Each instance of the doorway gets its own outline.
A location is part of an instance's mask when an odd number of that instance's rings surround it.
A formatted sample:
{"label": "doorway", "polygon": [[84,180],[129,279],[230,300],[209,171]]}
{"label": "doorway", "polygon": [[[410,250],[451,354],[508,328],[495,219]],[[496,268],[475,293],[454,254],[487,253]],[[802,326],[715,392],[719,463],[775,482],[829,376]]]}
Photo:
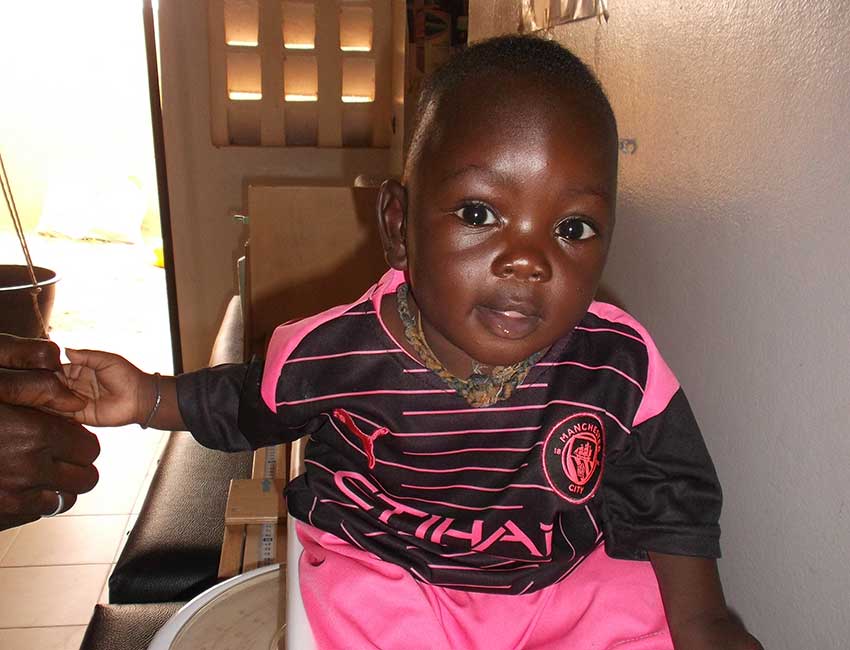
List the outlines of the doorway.
{"label": "doorway", "polygon": [[[142,16],[142,0],[90,0],[79,3],[3,3],[0,7],[0,56],[5,63],[0,105],[0,147],[34,264],[51,268],[59,275],[49,334],[60,347],[89,347],[118,352],[146,371],[170,373],[173,368],[165,273],[162,267],[162,248]],[[64,515],[0,533],[0,647],[8,649],[40,647],[77,647],[95,602],[107,600],[106,581],[146,493],[147,485],[167,434],[133,427],[95,430],[101,444],[99,485]],[[0,203],[0,264],[26,263],[4,204]]]}

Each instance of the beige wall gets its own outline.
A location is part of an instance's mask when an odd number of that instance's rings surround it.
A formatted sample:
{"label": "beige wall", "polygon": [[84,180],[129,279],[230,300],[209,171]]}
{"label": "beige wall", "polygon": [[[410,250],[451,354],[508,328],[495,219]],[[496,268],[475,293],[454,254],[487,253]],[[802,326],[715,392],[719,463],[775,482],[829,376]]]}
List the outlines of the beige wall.
{"label": "beige wall", "polygon": [[[553,34],[596,69],[611,97],[623,136],[637,139],[637,153],[621,156],[618,225],[606,280],[625,305],[649,327],[690,397],[725,487],[722,575],[730,603],[771,650],[838,650],[848,647],[850,578],[845,550],[850,540],[850,435],[850,308],[850,220],[850,13],[844,0],[809,3],[787,0],[763,2],[675,2],[671,0],[611,0],[608,26],[593,20],[557,28]],[[470,31],[474,38],[515,29],[508,0],[471,0]]]}
{"label": "beige wall", "polygon": [[[229,298],[236,290],[235,261],[242,253],[245,229],[231,221],[230,211],[242,209],[245,179],[258,177],[327,179],[335,184],[349,184],[360,172],[384,177],[389,171],[390,150],[294,149],[267,147],[216,147],[211,144],[210,127],[207,22],[207,2],[203,0],[160,0],[159,19],[161,34],[162,94],[179,317],[185,370],[205,366],[216,330]],[[280,254],[285,254],[285,245],[282,241]]]}

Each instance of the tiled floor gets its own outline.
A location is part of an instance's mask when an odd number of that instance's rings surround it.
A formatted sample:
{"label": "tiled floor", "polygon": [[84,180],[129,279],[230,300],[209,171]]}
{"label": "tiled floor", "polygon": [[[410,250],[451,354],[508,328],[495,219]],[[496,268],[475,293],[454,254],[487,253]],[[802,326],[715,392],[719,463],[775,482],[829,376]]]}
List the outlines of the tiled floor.
{"label": "tiled floor", "polygon": [[[44,519],[21,528],[0,532],[0,649],[5,650],[77,650],[95,602],[108,600],[107,578],[136,517],[166,437],[164,433],[132,426],[111,429],[95,429],[103,449],[97,463],[101,478],[95,490],[80,497],[73,509],[58,518]],[[30,235],[28,241],[34,264],[52,268],[60,274],[51,324],[51,338],[61,346],[98,348],[118,352],[147,371],[172,371],[163,272],[152,265],[152,252],[143,245],[78,241]],[[23,259],[13,234],[0,231],[0,263],[21,263]]]}

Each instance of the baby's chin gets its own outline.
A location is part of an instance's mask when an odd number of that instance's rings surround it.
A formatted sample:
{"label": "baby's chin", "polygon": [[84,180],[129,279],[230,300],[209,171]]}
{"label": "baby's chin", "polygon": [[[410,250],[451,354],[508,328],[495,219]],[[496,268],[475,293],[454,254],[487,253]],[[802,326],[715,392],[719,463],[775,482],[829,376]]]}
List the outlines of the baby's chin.
{"label": "baby's chin", "polygon": [[[515,354],[508,354],[503,350],[498,353],[490,355],[478,355],[470,357],[477,363],[479,367],[485,370],[491,368],[498,366],[509,366],[518,364],[525,361],[539,352],[545,352],[550,346],[528,352],[523,351]],[[483,358],[476,358],[480,356]]]}

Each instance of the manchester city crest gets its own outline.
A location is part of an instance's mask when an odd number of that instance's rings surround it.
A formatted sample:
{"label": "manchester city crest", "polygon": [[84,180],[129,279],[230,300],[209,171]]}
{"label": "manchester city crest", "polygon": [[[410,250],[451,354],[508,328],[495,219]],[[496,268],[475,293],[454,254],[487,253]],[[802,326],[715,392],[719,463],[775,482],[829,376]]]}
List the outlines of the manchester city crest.
{"label": "manchester city crest", "polygon": [[604,459],[604,428],[601,420],[598,416],[588,413],[581,413],[569,417],[561,421],[552,428],[546,438],[543,451],[543,469],[548,482],[554,491],[567,501],[577,505],[585,503],[595,494],[601,479]]}

